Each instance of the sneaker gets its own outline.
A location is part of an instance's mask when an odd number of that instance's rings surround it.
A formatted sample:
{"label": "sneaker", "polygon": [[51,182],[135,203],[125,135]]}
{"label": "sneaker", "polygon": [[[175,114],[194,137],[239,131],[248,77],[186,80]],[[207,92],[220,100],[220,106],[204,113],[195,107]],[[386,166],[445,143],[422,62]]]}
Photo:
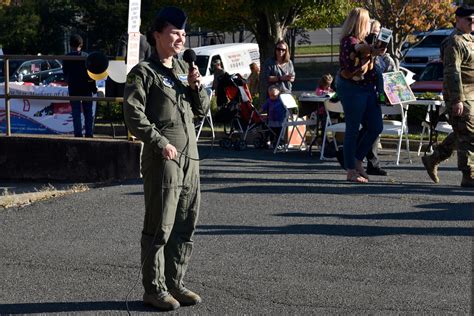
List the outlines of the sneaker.
{"label": "sneaker", "polygon": [[184,287],[179,288],[181,289],[169,289],[170,294],[183,306],[189,306],[198,304],[202,302],[202,300],[200,296],[192,291]]}
{"label": "sneaker", "polygon": [[145,305],[151,306],[156,308],[162,311],[169,311],[178,309],[180,307],[180,303],[171,295],[167,292],[162,292],[164,293],[159,293],[149,294],[145,293],[143,296],[143,301]]}
{"label": "sneaker", "polygon": [[387,175],[387,171],[379,167],[368,166],[366,170],[367,174],[372,175],[385,176]]}

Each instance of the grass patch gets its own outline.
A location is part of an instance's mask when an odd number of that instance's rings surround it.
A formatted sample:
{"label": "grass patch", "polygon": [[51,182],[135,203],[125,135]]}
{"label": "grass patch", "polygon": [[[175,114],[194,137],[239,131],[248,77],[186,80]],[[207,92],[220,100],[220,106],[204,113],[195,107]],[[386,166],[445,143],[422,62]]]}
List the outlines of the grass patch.
{"label": "grass patch", "polygon": [[58,197],[73,193],[82,192],[89,190],[88,186],[84,184],[75,184],[65,188],[59,189],[55,188],[52,184],[48,184],[43,186],[39,189],[34,188],[35,192],[21,193],[17,194],[8,190],[7,188],[4,188],[0,196],[0,209],[2,208],[21,207],[26,206],[38,201],[45,200],[52,198]]}
{"label": "grass patch", "polygon": [[331,54],[331,47],[332,49],[332,53],[335,54],[339,54],[339,45],[306,45],[302,46],[297,46],[295,49],[295,54],[298,55],[304,55],[323,54]]}

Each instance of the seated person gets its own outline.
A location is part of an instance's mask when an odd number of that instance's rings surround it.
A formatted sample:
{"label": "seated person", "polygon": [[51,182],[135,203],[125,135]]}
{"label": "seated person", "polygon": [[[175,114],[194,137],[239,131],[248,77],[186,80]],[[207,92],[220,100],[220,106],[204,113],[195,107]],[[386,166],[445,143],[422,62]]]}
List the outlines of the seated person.
{"label": "seated person", "polygon": [[276,142],[277,141],[282,129],[282,124],[285,119],[286,113],[286,109],[283,104],[280,97],[280,91],[276,85],[271,85],[267,90],[268,94],[268,98],[262,107],[262,112],[268,112],[268,127],[274,132],[269,134],[270,140],[270,148],[271,148],[277,145]]}
{"label": "seated person", "polygon": [[[323,75],[319,81],[318,87],[316,88],[315,93],[318,96],[325,96],[333,93],[334,91],[331,87],[331,85],[333,81],[333,78],[330,73]],[[322,130],[321,131],[321,135],[324,135],[325,130],[326,118],[326,112],[324,106],[325,105],[321,102],[316,113],[318,117],[318,120],[320,125],[318,129]]]}
{"label": "seated person", "polygon": [[315,91],[315,94],[318,96],[324,96],[334,92],[334,91],[331,87],[331,85],[333,81],[333,78],[330,73],[323,75],[319,81],[318,86]]}

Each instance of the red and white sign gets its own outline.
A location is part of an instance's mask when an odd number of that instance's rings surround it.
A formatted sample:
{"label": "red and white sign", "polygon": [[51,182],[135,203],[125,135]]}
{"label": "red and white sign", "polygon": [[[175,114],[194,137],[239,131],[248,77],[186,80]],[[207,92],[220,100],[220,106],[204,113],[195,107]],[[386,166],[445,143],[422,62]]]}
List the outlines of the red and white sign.
{"label": "red and white sign", "polygon": [[[10,99],[10,109],[11,127],[12,133],[37,134],[71,134],[74,132],[71,109],[71,106],[68,100],[44,100],[28,99],[26,95],[66,96],[68,96],[68,88],[60,86],[47,86],[25,85],[13,82],[9,84],[11,94],[20,95],[24,94],[26,99]],[[5,99],[0,98],[0,130],[5,133],[6,127]],[[4,94],[4,84],[0,84],[0,94]],[[95,118],[96,104],[93,101],[93,115]]]}

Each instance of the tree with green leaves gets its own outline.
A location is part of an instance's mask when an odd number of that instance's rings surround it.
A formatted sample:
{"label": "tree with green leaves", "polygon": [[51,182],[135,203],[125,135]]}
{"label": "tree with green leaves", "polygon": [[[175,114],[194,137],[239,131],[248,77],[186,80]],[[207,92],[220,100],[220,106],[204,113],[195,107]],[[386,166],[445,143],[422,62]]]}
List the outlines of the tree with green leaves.
{"label": "tree with green leaves", "polygon": [[[295,22],[290,28],[291,33],[298,34],[298,30],[314,30],[338,25],[342,24],[348,13],[354,6],[353,0],[338,0],[336,1],[327,1],[326,3],[316,6],[310,6],[305,8],[300,19]],[[289,46],[291,51],[291,55],[294,56],[295,46],[295,35],[287,37],[291,40],[289,40]]]}
{"label": "tree with green leaves", "polygon": [[22,1],[22,5],[16,5],[12,3],[4,3],[0,8],[0,21],[3,26],[0,30],[0,43],[2,44],[4,53],[24,53],[24,52],[35,49],[38,39],[38,29],[41,21],[36,9],[36,5],[34,0],[27,0]]}
{"label": "tree with green leaves", "polygon": [[324,14],[346,7],[350,0],[329,0],[331,1],[315,0],[276,1],[268,0],[234,0],[230,1],[226,0],[211,0],[204,2],[197,2],[182,0],[180,1],[174,1],[175,5],[179,5],[188,13],[192,24],[222,31],[236,31],[243,27],[251,32],[254,36],[260,48],[260,54],[262,62],[273,55],[274,46],[277,41],[284,38],[289,28],[298,25],[295,23],[304,18],[306,22],[311,21],[312,25],[328,25],[329,17]]}
{"label": "tree with green leaves", "polygon": [[[326,15],[322,18],[316,15],[323,12],[325,14],[332,10],[336,11],[339,8],[346,8],[350,0],[295,0],[291,1],[259,0],[210,0],[205,2],[197,2],[181,0],[176,4],[183,8],[189,15],[193,25],[198,25],[221,30],[231,30],[231,28],[239,28],[243,26],[253,34],[259,46],[261,63],[263,64],[265,60],[273,56],[275,44],[279,39],[284,39],[289,28],[293,26],[304,17],[315,25],[318,23],[325,24],[323,21],[331,21]],[[266,91],[259,91],[262,95],[266,95]],[[326,6],[330,8],[325,11]]]}
{"label": "tree with green leaves", "polygon": [[[117,0],[113,1],[101,0],[23,0],[21,1],[3,1],[0,5],[0,22],[7,27],[0,28],[0,41],[6,53],[15,54],[64,54],[66,48],[64,44],[68,42],[68,35],[72,33],[78,33],[85,38],[85,50],[99,49],[108,54],[114,54],[117,41],[121,34],[127,31],[128,0]],[[144,2],[150,3],[153,1],[149,0]]]}

